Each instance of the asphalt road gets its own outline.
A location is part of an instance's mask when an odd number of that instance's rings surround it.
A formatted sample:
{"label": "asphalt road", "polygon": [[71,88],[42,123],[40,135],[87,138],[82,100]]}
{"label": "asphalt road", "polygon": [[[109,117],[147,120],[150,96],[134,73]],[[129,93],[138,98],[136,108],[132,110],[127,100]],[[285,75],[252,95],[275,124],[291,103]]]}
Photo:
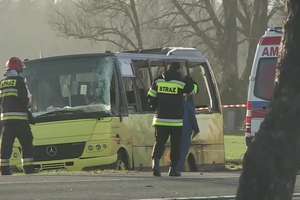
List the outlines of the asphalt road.
{"label": "asphalt road", "polygon": [[[235,195],[238,183],[239,173],[202,173],[198,172],[190,173],[185,173],[180,177],[169,177],[164,172],[162,177],[152,177],[151,172],[116,172],[104,171],[106,172],[87,173],[83,172],[75,173],[52,173],[33,175],[26,175],[0,176],[0,200],[12,200],[16,199],[25,200],[81,200],[85,199],[92,200],[96,199],[111,200],[124,200],[128,199],[133,200],[170,198],[172,199],[179,198],[189,199],[186,197],[220,196],[227,195]],[[296,184],[295,192],[300,192],[300,183],[299,180]]]}

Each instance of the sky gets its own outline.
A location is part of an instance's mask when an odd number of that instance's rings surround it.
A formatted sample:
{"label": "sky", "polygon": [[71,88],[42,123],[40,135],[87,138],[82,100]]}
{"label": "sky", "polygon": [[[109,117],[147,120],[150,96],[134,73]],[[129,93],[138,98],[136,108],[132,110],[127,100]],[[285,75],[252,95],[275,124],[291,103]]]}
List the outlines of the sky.
{"label": "sky", "polygon": [[5,11],[1,12],[0,21],[0,72],[4,72],[5,68],[4,66],[7,59],[13,56],[17,56],[23,59],[27,58],[32,59],[38,58],[42,55],[44,57],[60,55],[73,54],[97,52],[101,52],[105,51],[105,44],[97,44],[93,42],[84,40],[80,40],[69,38],[64,38],[58,35],[50,26],[48,22],[50,14],[44,11],[48,8],[39,8],[33,9],[25,8],[18,12],[14,9]]}

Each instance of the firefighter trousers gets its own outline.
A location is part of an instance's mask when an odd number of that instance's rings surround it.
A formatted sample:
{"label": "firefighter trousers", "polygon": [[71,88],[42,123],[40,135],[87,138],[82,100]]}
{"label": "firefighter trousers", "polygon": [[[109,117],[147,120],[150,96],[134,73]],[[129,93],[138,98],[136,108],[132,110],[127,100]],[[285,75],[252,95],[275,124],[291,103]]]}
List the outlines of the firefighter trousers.
{"label": "firefighter trousers", "polygon": [[179,159],[180,153],[180,140],[182,132],[182,127],[178,127],[160,126],[156,126],[155,129],[155,142],[152,153],[152,159],[156,159],[160,160],[163,154],[165,149],[165,145],[170,135],[170,143],[171,147],[170,158],[171,161],[170,166],[173,168],[175,168]]}
{"label": "firefighter trousers", "polygon": [[15,140],[16,137],[21,145],[23,157],[23,167],[26,174],[27,169],[28,171],[33,170],[30,168],[33,168],[32,164],[33,160],[33,138],[31,130],[28,122],[24,120],[13,120],[11,121],[7,121],[3,123],[2,130],[1,152],[0,156],[1,162],[0,164],[2,173],[5,173],[5,171],[8,171],[10,167],[9,162],[13,149],[13,145]]}

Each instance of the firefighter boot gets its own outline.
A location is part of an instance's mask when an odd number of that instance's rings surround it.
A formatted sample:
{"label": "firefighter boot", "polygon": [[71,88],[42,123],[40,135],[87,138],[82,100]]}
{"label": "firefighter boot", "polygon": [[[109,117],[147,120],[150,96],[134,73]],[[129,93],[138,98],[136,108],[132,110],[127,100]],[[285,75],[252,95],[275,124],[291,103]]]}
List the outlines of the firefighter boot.
{"label": "firefighter boot", "polygon": [[176,177],[181,176],[181,173],[178,171],[177,171],[175,167],[170,167],[169,170],[168,175],[171,176],[178,176]]}
{"label": "firefighter boot", "polygon": [[158,159],[153,159],[152,161],[152,165],[153,175],[159,177],[161,176],[160,168],[159,163],[160,160]]}
{"label": "firefighter boot", "polygon": [[11,170],[9,166],[2,166],[1,169],[1,175],[12,175],[12,174]]}

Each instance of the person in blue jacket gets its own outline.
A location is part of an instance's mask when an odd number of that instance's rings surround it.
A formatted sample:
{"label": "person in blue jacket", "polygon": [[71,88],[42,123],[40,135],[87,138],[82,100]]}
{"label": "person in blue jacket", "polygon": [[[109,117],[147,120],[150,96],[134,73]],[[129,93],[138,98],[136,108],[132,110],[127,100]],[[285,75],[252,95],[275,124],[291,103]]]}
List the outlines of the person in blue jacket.
{"label": "person in blue jacket", "polygon": [[180,172],[184,171],[184,169],[185,159],[190,147],[192,138],[193,137],[200,132],[195,114],[195,108],[193,100],[193,95],[199,92],[199,88],[197,84],[194,81],[194,87],[192,92],[188,94],[185,95],[184,104],[184,115],[182,132],[181,136],[180,151],[180,155],[179,160],[177,164],[177,170]]}

